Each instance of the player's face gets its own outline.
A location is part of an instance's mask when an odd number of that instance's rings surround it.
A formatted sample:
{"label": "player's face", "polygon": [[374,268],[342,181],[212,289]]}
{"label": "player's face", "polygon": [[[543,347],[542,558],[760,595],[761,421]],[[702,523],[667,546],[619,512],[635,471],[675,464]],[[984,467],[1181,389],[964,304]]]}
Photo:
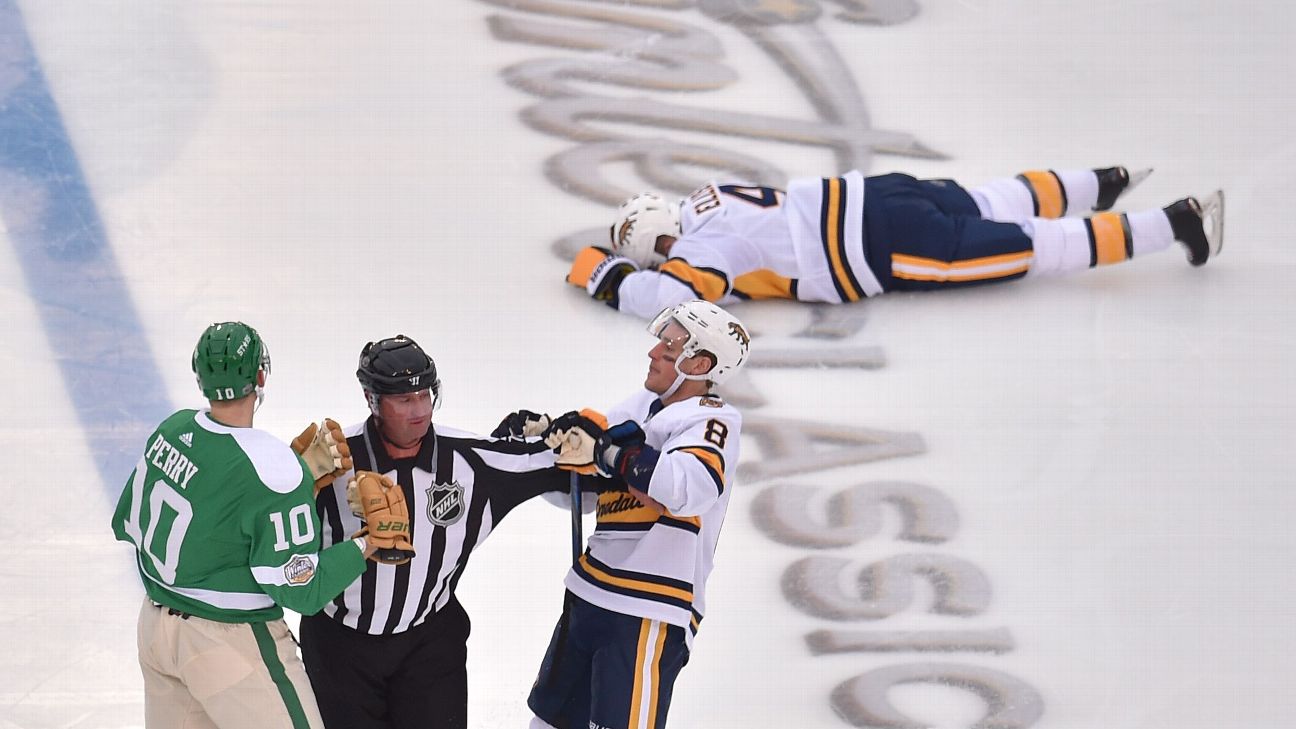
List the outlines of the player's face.
{"label": "player's face", "polygon": [[412,393],[382,395],[379,399],[379,416],[384,435],[392,443],[404,446],[414,443],[425,436],[430,426],[433,409],[433,399],[430,388]]}
{"label": "player's face", "polygon": [[683,327],[673,320],[659,332],[659,340],[649,353],[650,363],[647,377],[644,384],[645,388],[659,395],[665,393],[674,382],[677,376],[675,363],[681,355],[689,335]]}

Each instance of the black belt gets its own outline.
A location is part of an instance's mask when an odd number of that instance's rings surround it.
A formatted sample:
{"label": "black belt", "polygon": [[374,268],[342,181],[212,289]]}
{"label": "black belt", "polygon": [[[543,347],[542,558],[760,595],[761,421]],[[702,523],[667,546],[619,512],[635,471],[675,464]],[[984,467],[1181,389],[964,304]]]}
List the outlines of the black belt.
{"label": "black belt", "polygon": [[178,616],[182,619],[187,620],[193,615],[162,604],[154,602],[154,606],[160,608],[166,608],[168,615],[173,616]]}

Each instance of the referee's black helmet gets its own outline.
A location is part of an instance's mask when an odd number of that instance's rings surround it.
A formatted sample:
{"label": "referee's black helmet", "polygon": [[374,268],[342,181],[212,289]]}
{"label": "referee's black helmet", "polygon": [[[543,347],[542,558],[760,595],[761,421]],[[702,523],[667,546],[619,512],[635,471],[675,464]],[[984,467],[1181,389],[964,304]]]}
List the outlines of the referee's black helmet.
{"label": "referee's black helmet", "polygon": [[435,397],[440,393],[440,383],[434,362],[415,341],[403,335],[367,343],[361,351],[356,376],[365,390],[375,395],[407,393],[430,389]]}

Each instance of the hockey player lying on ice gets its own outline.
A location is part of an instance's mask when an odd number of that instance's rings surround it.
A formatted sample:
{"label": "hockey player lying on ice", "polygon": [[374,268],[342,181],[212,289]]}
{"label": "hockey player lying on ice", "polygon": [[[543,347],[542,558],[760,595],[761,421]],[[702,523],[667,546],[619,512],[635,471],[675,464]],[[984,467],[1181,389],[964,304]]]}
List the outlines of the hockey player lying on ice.
{"label": "hockey player lying on ice", "polygon": [[1192,265],[1199,266],[1218,254],[1222,246],[1223,196],[1220,190],[1200,200],[1186,197],[1163,208],[1126,213],[1106,212],[1152,170],[1100,169],[1033,171],[968,189],[951,180],[920,180],[898,173],[865,178],[858,170],[836,178],[793,178],[787,190],[710,182],[675,204],[648,192],[625,201],[611,230],[611,248],[589,247],[579,253],[566,280],[618,310],[646,318],[689,299],[700,298],[722,304],[744,299],[789,299],[810,302],[847,303],[887,292],[943,289],[1063,273],[1124,261],[1182,244]]}

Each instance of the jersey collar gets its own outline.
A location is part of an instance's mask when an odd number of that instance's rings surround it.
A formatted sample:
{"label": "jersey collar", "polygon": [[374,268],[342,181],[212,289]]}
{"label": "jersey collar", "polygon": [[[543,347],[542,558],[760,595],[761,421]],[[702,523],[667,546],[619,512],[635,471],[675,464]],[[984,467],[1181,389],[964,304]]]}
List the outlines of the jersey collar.
{"label": "jersey collar", "polygon": [[435,472],[435,460],[437,449],[435,430],[435,423],[430,425],[427,433],[423,438],[418,452],[411,458],[393,459],[388,453],[375,418],[372,414],[365,422],[365,440],[372,454],[374,470],[380,473],[388,473],[396,469],[398,465],[408,465],[412,460],[415,467],[430,473]]}

